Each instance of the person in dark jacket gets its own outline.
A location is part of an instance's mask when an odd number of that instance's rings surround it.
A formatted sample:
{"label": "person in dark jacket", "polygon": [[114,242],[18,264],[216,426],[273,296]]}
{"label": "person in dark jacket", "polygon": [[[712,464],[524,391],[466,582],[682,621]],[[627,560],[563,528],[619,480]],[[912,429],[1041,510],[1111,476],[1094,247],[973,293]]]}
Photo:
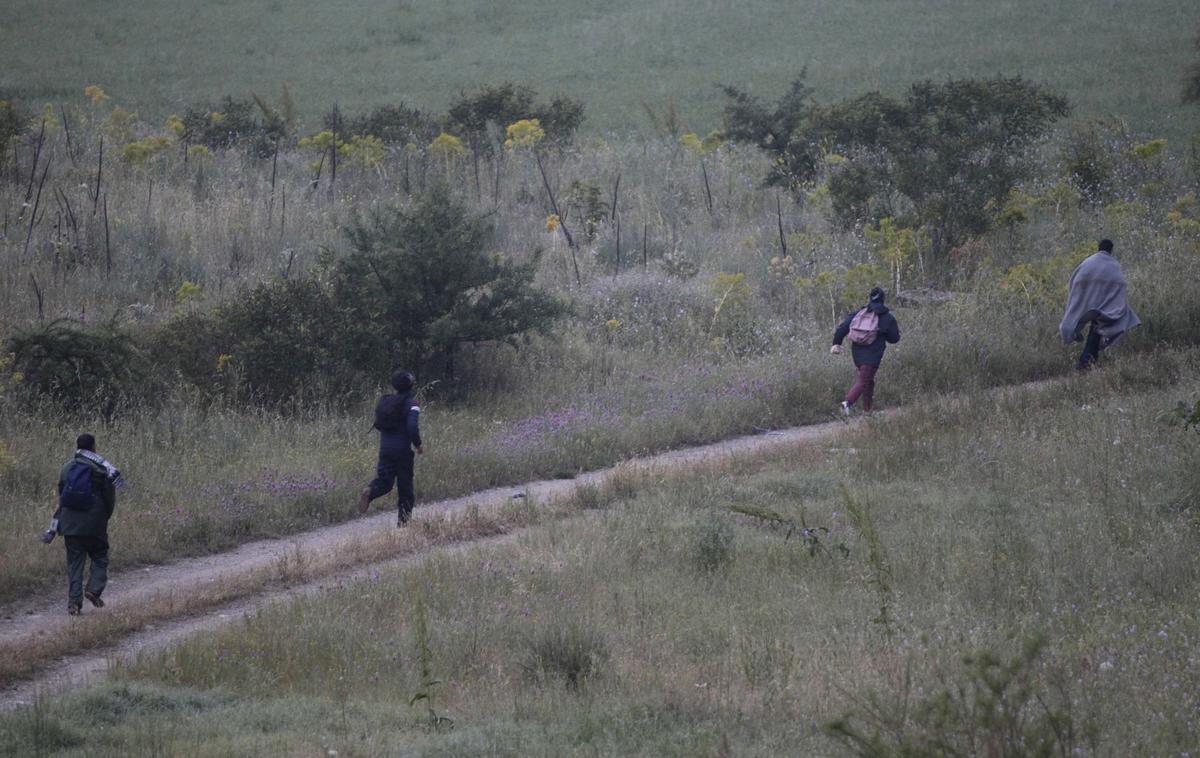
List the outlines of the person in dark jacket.
{"label": "person in dark jacket", "polygon": [[[878,321],[875,337],[869,344],[861,344],[852,340],[851,353],[857,372],[857,379],[841,403],[841,412],[847,416],[855,402],[861,397],[863,402],[863,409],[868,412],[872,411],[875,378],[887,345],[897,343],[900,338],[900,331],[896,319],[884,304],[885,292],[878,286],[869,292],[869,299],[865,309],[876,316]],[[849,335],[855,318],[863,309],[857,309],[846,316],[834,333],[830,353],[841,354],[843,340]]]}
{"label": "person in dark jacket", "polygon": [[359,499],[359,511],[365,513],[368,509],[371,501],[388,493],[395,485],[398,496],[398,525],[403,526],[410,520],[415,503],[414,482],[414,453],[423,454],[422,442],[419,429],[419,408],[412,395],[415,377],[406,370],[393,375],[391,382],[396,392],[381,397],[376,406],[374,428],[381,433],[376,477],[362,492]]}
{"label": "person in dark jacket", "polygon": [[[105,606],[101,596],[106,586],[109,549],[107,526],[115,508],[115,486],[121,482],[120,472],[103,458],[96,453],[94,435],[82,433],[77,439],[75,456],[63,467],[58,484],[60,503],[54,516],[56,532],[64,537],[68,571],[68,614],[79,615],[84,597],[96,608]],[[76,480],[76,467],[86,467],[90,481],[90,493],[82,498],[82,508],[78,502],[65,503],[62,496],[69,483]],[[86,589],[82,586],[85,563],[90,559],[91,563]]]}

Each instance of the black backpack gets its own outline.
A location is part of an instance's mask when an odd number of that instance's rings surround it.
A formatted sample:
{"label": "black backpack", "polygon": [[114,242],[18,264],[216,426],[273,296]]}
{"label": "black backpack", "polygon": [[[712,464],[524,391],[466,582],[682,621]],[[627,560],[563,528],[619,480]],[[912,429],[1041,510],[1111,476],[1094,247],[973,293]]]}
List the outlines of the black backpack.
{"label": "black backpack", "polygon": [[94,494],[92,482],[93,469],[84,463],[75,460],[67,470],[59,500],[60,506],[69,510],[78,511],[87,511],[92,508],[94,501]]}
{"label": "black backpack", "polygon": [[381,397],[376,407],[374,425],[376,429],[386,432],[399,432],[407,429],[407,418],[410,408],[407,395],[389,394]]}

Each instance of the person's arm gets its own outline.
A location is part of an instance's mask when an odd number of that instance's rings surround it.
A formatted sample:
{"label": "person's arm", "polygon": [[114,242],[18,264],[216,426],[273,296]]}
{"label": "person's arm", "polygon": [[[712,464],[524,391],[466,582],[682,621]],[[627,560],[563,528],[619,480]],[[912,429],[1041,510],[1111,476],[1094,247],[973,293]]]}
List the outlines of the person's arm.
{"label": "person's arm", "polygon": [[[57,492],[61,500],[61,495],[65,485],[65,468],[61,474],[57,484]],[[56,520],[60,518],[62,508],[61,501],[56,506],[52,519]]]}
{"label": "person's arm", "polygon": [[419,427],[419,419],[420,407],[414,404],[409,410],[407,421],[407,431],[409,440],[418,453],[422,453],[422,442]]}
{"label": "person's arm", "polygon": [[888,329],[884,336],[887,343],[894,344],[900,340],[900,330],[897,321],[893,315],[890,320],[889,328]]}
{"label": "person's arm", "polygon": [[841,346],[843,341],[849,333],[850,325],[856,312],[848,315],[835,330],[832,340],[831,353],[837,354],[841,352]]}
{"label": "person's arm", "polygon": [[100,488],[100,495],[106,511],[107,518],[112,518],[115,508],[115,485],[105,475],[104,481]]}

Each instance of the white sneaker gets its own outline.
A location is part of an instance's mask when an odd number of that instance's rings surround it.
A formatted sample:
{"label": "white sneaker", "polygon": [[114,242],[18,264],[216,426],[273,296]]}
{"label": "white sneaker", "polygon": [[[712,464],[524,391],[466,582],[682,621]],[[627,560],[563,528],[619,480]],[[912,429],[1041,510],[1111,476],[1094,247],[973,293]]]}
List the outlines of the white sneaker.
{"label": "white sneaker", "polygon": [[851,406],[845,401],[840,402],[841,413],[845,416],[849,416],[851,413]]}

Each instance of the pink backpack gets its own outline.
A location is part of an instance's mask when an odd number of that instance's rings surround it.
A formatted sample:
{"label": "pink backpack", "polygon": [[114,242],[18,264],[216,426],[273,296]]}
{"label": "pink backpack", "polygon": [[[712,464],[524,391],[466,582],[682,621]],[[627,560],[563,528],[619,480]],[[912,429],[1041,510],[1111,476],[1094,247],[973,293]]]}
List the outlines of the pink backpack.
{"label": "pink backpack", "polygon": [[869,309],[864,307],[852,319],[849,329],[849,338],[852,343],[865,346],[873,343],[877,337],[879,325],[878,315]]}

